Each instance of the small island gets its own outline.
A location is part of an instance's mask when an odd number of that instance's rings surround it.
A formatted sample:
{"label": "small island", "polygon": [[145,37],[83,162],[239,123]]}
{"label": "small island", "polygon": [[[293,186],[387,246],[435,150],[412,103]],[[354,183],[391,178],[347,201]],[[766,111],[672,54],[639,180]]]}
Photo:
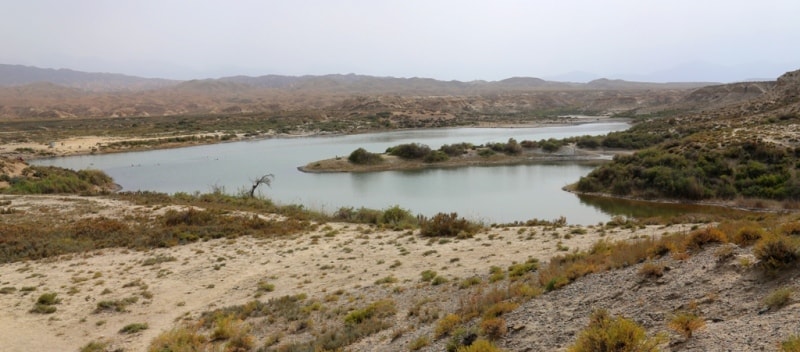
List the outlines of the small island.
{"label": "small island", "polygon": [[347,157],[339,157],[311,162],[305,166],[297,167],[300,171],[312,173],[353,172],[371,172],[395,170],[415,170],[429,168],[505,165],[539,162],[577,161],[582,162],[603,162],[611,160],[614,155],[629,152],[624,150],[603,149],[598,146],[582,141],[549,139],[540,141],[527,141],[518,142],[511,137],[506,143],[490,143],[483,145],[475,145],[468,143],[444,145],[437,150],[433,150],[429,146],[417,143],[403,144],[388,148],[385,153],[373,153],[361,148],[356,149]]}

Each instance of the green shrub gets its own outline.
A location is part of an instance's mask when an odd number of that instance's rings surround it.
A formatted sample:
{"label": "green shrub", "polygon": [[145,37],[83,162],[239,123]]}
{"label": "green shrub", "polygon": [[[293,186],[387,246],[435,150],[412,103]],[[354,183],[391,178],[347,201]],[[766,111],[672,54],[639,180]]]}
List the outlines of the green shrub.
{"label": "green shrub", "polygon": [[58,309],[53,305],[60,303],[60,299],[58,299],[56,293],[46,293],[39,296],[34,306],[30,311],[31,313],[46,314],[50,314],[54,313]]}
{"label": "green shrub", "polygon": [[448,281],[445,277],[441,276],[435,276],[431,282],[431,285],[436,286],[443,284],[448,282]]}
{"label": "green shrub", "polygon": [[416,217],[412,215],[410,211],[406,209],[404,209],[397,205],[384,209],[380,219],[381,223],[400,228],[410,228],[415,226],[417,222]]}
{"label": "green shrub", "polygon": [[107,192],[114,187],[112,178],[98,170],[87,170],[75,171],[58,167],[31,166],[23,171],[23,176],[10,179],[10,187],[2,192],[8,193],[21,194],[96,194]]}
{"label": "green shrub", "polygon": [[661,342],[661,337],[648,338],[644,329],[633,321],[620,317],[612,318],[606,310],[598,310],[591,315],[589,325],[579,334],[577,341],[573,345],[569,347],[568,351],[575,352],[616,351],[646,352],[653,351],[659,351],[657,347]]}
{"label": "green shrub", "polygon": [[475,234],[479,230],[480,226],[469,221],[463,218],[458,218],[457,212],[448,214],[442,213],[438,213],[433,218],[429,219],[425,217],[421,217],[420,224],[420,236],[450,237],[467,238]]}
{"label": "green shrub", "polygon": [[39,296],[36,303],[38,304],[47,305],[54,305],[60,303],[60,299],[57,298],[57,294],[55,293],[46,293]]}
{"label": "green shrub", "polygon": [[434,271],[430,270],[426,270],[422,272],[421,273],[421,281],[425,282],[429,282],[433,280],[437,275],[438,274]]}
{"label": "green shrub", "polygon": [[509,278],[514,279],[522,276],[530,272],[534,272],[539,268],[539,264],[538,259],[533,258],[529,258],[525,263],[520,263],[511,265],[508,269],[508,274]]}
{"label": "green shrub", "polygon": [[108,342],[102,341],[92,341],[81,347],[79,351],[82,352],[104,352],[106,351],[109,344]]}
{"label": "green shrub", "polygon": [[426,155],[423,159],[424,162],[429,163],[433,163],[444,162],[449,160],[449,155],[441,151],[433,151]]}
{"label": "green shrub", "polygon": [[392,147],[387,149],[387,153],[391,155],[397,156],[404,159],[422,159],[428,156],[432,152],[429,146],[417,143],[411,143],[409,144],[403,144]]}
{"label": "green shrub", "polygon": [[378,154],[368,152],[363,148],[358,148],[349,155],[348,159],[351,163],[361,165],[372,165],[381,163],[383,161],[382,157]]}
{"label": "green shrub", "polygon": [[444,145],[440,147],[439,151],[440,151],[451,157],[457,157],[467,153],[470,148],[474,147],[470,144],[466,143],[459,143],[461,144]]}
{"label": "green shrub", "polygon": [[394,301],[389,299],[376,301],[364,308],[355,310],[348,313],[344,320],[346,325],[355,325],[360,324],[373,318],[383,318],[394,315],[396,313],[396,309]]}
{"label": "green shrub", "polygon": [[459,288],[464,289],[477,285],[481,284],[481,278],[478,276],[472,276],[474,277],[470,277],[463,280],[459,283]]}

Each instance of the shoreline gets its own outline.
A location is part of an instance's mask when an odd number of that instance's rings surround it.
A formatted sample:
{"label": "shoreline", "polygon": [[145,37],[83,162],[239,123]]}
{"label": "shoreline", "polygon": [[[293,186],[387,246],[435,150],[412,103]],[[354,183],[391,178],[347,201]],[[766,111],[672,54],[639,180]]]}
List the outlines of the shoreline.
{"label": "shoreline", "polygon": [[[247,136],[238,133],[234,139],[222,140],[223,132],[204,132],[164,136],[137,137],[97,136],[88,135],[71,137],[52,141],[48,143],[36,142],[19,142],[0,145],[0,156],[11,158],[21,157],[27,160],[33,160],[86,155],[98,155],[131,152],[172,149],[185,147],[270,139],[277,138],[330,137],[374,133],[416,130],[407,128],[399,129],[375,129],[351,131],[328,132],[324,131],[300,131],[296,133],[284,134],[270,132],[254,136]],[[556,118],[527,123],[481,123],[447,128],[527,128],[573,126],[594,123],[632,122],[631,118],[601,117],[593,117],[587,118]],[[103,147],[115,143],[168,140],[175,138],[194,138],[200,139],[186,142],[169,142],[157,144],[108,149]],[[428,129],[441,129],[439,128],[424,128]]]}
{"label": "shoreline", "polygon": [[[690,205],[706,207],[715,207],[747,212],[763,213],[782,214],[798,212],[798,208],[787,207],[785,203],[776,200],[752,198],[742,198],[730,200],[710,201],[698,200],[700,201],[662,198],[644,198],[632,196],[623,196],[597,192],[582,192],[575,189],[577,182],[567,185],[561,188],[564,191],[580,196],[596,197],[598,198],[661,204],[682,205]],[[740,204],[738,203],[753,203],[753,205]],[[756,206],[760,204],[765,206]]]}

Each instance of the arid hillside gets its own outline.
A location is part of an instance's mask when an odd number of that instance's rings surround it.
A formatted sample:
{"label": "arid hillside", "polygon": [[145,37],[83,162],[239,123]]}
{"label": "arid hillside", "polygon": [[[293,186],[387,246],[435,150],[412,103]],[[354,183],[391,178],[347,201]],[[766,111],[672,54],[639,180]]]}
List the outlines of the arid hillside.
{"label": "arid hillside", "polygon": [[[359,75],[291,76],[272,75],[256,77],[240,76],[206,80],[176,81],[140,78],[110,74],[88,73],[66,70],[52,70],[21,66],[1,65],[0,74],[0,119],[88,118],[107,117],[136,117],[213,114],[270,113],[293,111],[313,111],[338,118],[345,118],[352,114],[365,114],[383,112],[409,116],[430,114],[454,116],[527,114],[536,116],[561,112],[600,114],[661,108],[678,101],[691,91],[709,83],[656,83],[598,80],[585,84],[546,81],[538,78],[516,77],[494,82],[480,81],[465,82],[415,78],[376,77]],[[366,99],[369,104],[353,104]]]}

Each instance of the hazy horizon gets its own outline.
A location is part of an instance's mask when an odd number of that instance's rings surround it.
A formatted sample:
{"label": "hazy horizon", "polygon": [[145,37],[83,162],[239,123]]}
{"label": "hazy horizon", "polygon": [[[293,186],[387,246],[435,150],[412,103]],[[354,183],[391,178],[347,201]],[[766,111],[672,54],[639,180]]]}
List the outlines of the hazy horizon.
{"label": "hazy horizon", "polygon": [[800,23],[793,17],[800,12],[800,3],[789,1],[678,1],[655,3],[616,0],[600,2],[574,0],[555,3],[539,1],[526,2],[507,0],[488,3],[475,1],[327,1],[311,0],[286,3],[274,1],[163,1],[109,2],[97,0],[40,1],[8,3],[0,18],[0,63],[92,72],[110,72],[145,77],[176,79],[198,79],[230,76],[356,74],[397,77],[419,77],[462,81],[485,80],[492,81],[521,76],[580,82],[601,78],[662,82],[673,81],[731,82],[752,79],[772,79],[787,71],[800,68],[800,48],[790,44],[800,42]]}

